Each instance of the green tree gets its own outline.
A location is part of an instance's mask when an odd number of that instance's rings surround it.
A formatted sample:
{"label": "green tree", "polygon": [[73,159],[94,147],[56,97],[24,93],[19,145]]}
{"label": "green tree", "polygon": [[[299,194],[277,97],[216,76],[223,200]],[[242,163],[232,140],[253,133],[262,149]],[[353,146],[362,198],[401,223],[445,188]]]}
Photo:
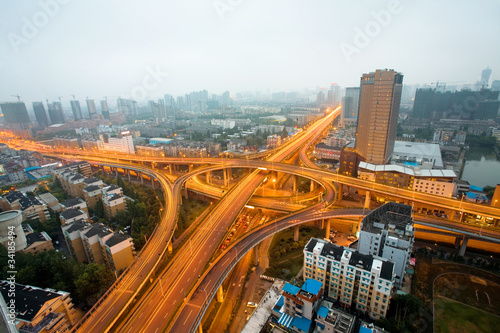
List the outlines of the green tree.
{"label": "green tree", "polygon": [[75,281],[75,294],[78,299],[85,302],[88,306],[92,306],[106,291],[112,284],[115,278],[114,275],[105,265],[92,263],[87,265],[86,266],[83,272]]}
{"label": "green tree", "polygon": [[95,214],[99,219],[104,218],[105,218],[105,214],[104,207],[103,203],[101,199],[98,199],[95,206],[94,210]]}

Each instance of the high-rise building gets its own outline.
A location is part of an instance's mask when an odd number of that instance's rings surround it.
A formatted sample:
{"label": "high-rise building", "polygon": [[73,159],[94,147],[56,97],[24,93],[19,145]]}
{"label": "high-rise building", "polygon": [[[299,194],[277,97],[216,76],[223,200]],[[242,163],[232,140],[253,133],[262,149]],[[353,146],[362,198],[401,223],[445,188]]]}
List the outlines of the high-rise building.
{"label": "high-rise building", "polygon": [[93,115],[95,115],[97,112],[95,101],[92,99],[86,99],[87,106],[89,114],[89,119],[91,119]]}
{"label": "high-rise building", "polygon": [[3,117],[6,123],[10,128],[23,130],[25,129],[29,129],[30,125],[30,121],[25,103],[23,102],[8,102],[4,103],[0,103],[0,107],[3,114]]}
{"label": "high-rise building", "polygon": [[393,70],[386,70],[388,69],[365,74],[361,78],[361,89],[356,140],[356,148],[358,152],[367,162],[375,164],[386,164],[390,158],[393,151],[394,143],[396,136],[400,104],[402,89],[403,75]]}
{"label": "high-rise building", "polygon": [[38,122],[39,126],[43,128],[49,126],[49,123],[46,111],[44,106],[42,102],[34,102],[32,103],[36,121]]}
{"label": "high-rise building", "polygon": [[53,102],[48,105],[48,111],[50,119],[52,124],[63,124],[65,123],[65,119],[64,114],[62,107],[61,102]]}
{"label": "high-rise building", "polygon": [[486,69],[482,70],[481,75],[481,85],[483,89],[488,87],[490,78],[492,71],[488,66]]}
{"label": "high-rise building", "polygon": [[165,120],[167,115],[165,102],[163,99],[159,99],[158,101],[157,108],[158,106],[157,111],[158,111],[157,118],[159,118],[161,120]]}
{"label": "high-rise building", "polygon": [[119,98],[117,100],[117,106],[118,112],[127,115],[132,115],[136,116],[138,113],[137,104],[138,103],[134,100]]}
{"label": "high-rise building", "polygon": [[334,83],[332,83],[328,92],[327,99],[328,104],[333,107],[336,107],[340,102],[340,94],[341,88],[338,84]]}
{"label": "high-rise building", "polygon": [[342,105],[342,109],[343,123],[348,121],[351,123],[356,122],[358,117],[359,104],[361,88],[359,87],[347,87],[346,90]]}
{"label": "high-rise building", "polygon": [[110,114],[108,104],[106,99],[100,101],[101,107],[101,112],[105,120],[106,119],[110,119]]}
{"label": "high-rise building", "polygon": [[318,106],[322,106],[320,105],[324,104],[325,100],[325,96],[323,91],[319,91],[317,94],[317,98],[316,103]]}
{"label": "high-rise building", "polygon": [[491,89],[493,91],[500,91],[500,80],[495,80],[492,82]]}
{"label": "high-rise building", "polygon": [[375,255],[392,261],[394,264],[395,281],[398,286],[402,284],[412,250],[414,241],[414,231],[412,214],[412,206],[389,202],[366,215],[361,222],[360,232],[358,244],[358,251],[363,254],[370,255]]}
{"label": "high-rise building", "polygon": [[79,101],[77,100],[72,100],[70,101],[72,112],[73,112],[74,120],[77,121],[83,119],[82,113]]}
{"label": "high-rise building", "polygon": [[303,279],[314,279],[322,283],[327,297],[338,301],[343,305],[354,307],[359,311],[366,312],[372,319],[380,319],[385,317],[388,309],[394,284],[394,263],[387,259],[377,256],[362,254],[354,249],[341,247],[321,239],[311,238],[304,248],[304,256]]}

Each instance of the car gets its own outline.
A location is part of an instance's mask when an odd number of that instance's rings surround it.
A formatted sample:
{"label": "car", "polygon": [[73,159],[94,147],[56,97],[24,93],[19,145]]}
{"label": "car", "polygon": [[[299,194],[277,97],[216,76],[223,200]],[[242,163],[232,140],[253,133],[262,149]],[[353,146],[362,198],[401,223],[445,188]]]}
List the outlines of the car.
{"label": "car", "polygon": [[258,306],[258,304],[254,302],[247,302],[247,307],[252,307],[254,308]]}
{"label": "car", "polygon": [[227,247],[226,246],[224,243],[221,247],[222,251],[223,250]]}
{"label": "car", "polygon": [[230,242],[230,238],[228,238],[230,237],[226,238],[225,242],[228,242],[226,243]]}

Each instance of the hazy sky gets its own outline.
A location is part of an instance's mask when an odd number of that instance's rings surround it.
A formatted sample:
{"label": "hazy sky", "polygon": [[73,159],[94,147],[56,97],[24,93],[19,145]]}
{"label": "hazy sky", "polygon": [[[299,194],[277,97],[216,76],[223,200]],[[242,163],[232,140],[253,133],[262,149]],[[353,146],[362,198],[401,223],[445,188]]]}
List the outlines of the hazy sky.
{"label": "hazy sky", "polygon": [[500,1],[440,0],[391,1],[285,0],[71,0],[1,0],[0,5],[0,101],[14,101],[17,93],[25,101],[55,99],[61,95],[68,105],[72,94],[82,101],[86,96],[97,99],[107,96],[113,100],[119,96],[132,96],[138,99],[158,98],[165,93],[177,95],[196,90],[206,89],[211,93],[234,92],[247,90],[274,91],[299,91],[304,88],[324,87],[336,82],[343,86],[357,86],[361,74],[380,68],[392,68],[404,74],[404,83],[426,83],[440,81],[472,83],[479,79],[481,70],[489,65],[493,70],[492,79],[500,79]]}

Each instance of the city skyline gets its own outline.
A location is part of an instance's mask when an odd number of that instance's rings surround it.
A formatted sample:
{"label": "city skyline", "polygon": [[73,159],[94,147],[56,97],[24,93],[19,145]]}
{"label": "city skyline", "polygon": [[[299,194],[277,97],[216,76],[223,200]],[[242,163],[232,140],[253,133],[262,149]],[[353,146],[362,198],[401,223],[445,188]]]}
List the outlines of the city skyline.
{"label": "city skyline", "polygon": [[230,6],[224,1],[203,2],[193,1],[172,5],[153,0],[145,2],[128,1],[124,4],[116,2],[99,3],[90,1],[83,3],[52,0],[19,4],[0,4],[1,34],[0,75],[9,79],[0,83],[0,101],[11,101],[17,93],[25,102],[49,99],[55,100],[60,96],[69,101],[74,93],[80,101],[88,97],[99,100],[106,94],[110,99],[133,97],[137,100],[155,99],[165,94],[180,95],[190,91],[206,90],[219,94],[225,91],[299,91],[306,87],[313,89],[336,82],[345,87],[356,86],[361,74],[377,68],[396,68],[404,74],[408,83],[467,81],[472,84],[481,79],[481,71],[488,66],[492,69],[491,80],[500,79],[497,73],[500,63],[496,56],[500,48],[485,37],[500,32],[500,25],[495,20],[500,11],[500,3],[492,1],[477,3],[435,2],[404,3],[396,1],[356,4],[334,4],[324,1],[307,5],[297,2],[234,2]]}

